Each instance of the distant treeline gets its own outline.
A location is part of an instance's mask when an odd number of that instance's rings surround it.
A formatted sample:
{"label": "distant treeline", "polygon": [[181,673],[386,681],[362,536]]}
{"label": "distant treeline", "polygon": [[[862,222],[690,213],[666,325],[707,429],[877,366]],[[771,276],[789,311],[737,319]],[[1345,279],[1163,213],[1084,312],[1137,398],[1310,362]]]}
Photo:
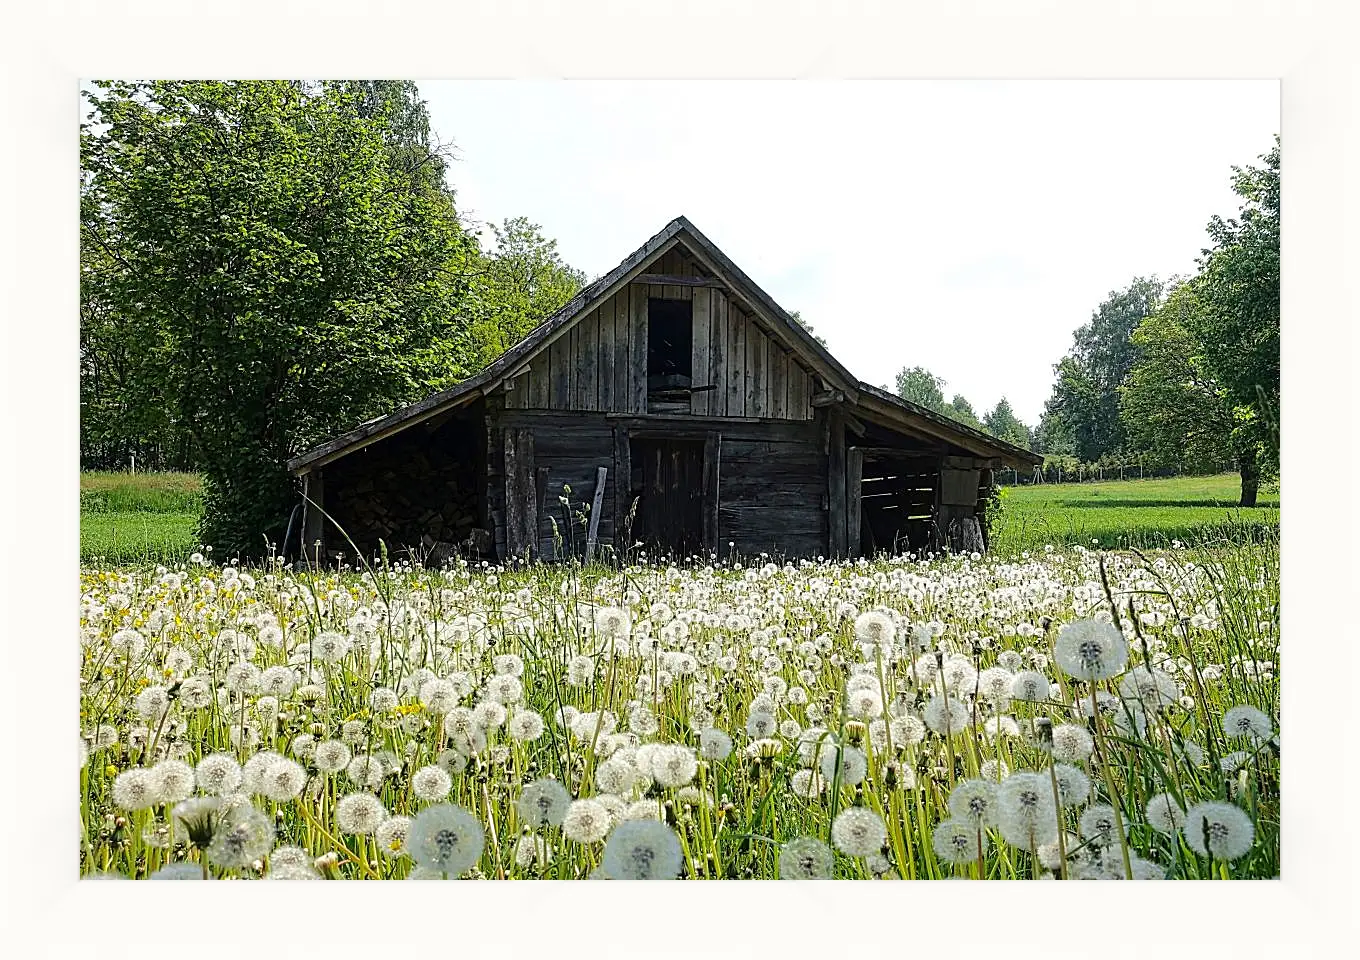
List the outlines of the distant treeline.
{"label": "distant treeline", "polygon": [[1102,476],[1135,465],[1145,475],[1205,474],[1230,466],[1241,475],[1241,505],[1254,506],[1261,481],[1278,473],[1280,380],[1279,317],[1280,142],[1279,137],[1257,167],[1233,168],[1232,184],[1242,203],[1235,219],[1212,218],[1207,228],[1210,246],[1203,250],[1195,276],[1162,282],[1155,278],[1135,278],[1127,289],[1113,292],[1074,333],[1072,347],[1055,366],[1055,385],[1040,422],[1032,427],[1020,422],[1005,398],[980,418],[962,394],[945,401],[945,381],[919,366],[901,370],[896,381],[898,395],[1046,457],[1042,478]]}

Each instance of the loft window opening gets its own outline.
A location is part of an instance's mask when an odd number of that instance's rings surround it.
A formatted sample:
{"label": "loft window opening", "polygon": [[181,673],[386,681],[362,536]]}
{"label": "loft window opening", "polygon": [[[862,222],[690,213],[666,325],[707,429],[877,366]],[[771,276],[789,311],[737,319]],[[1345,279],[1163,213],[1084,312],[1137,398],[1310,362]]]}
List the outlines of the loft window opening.
{"label": "loft window opening", "polygon": [[692,376],[692,303],[688,300],[648,298],[648,337],[647,370],[648,377],[683,377],[687,382]]}

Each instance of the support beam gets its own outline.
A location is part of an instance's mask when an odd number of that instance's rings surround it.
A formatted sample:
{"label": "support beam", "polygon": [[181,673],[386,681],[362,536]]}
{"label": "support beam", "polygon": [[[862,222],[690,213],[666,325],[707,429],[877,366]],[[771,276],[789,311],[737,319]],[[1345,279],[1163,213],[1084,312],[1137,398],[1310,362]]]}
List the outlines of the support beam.
{"label": "support beam", "polygon": [[631,506],[631,463],[628,427],[616,424],[613,429],[614,445],[614,544],[618,562],[623,563],[630,546],[631,526],[628,517]]}
{"label": "support beam", "polygon": [[703,545],[706,550],[717,551],[719,547],[719,526],[720,478],[721,434],[713,433],[705,439],[703,467],[703,528],[702,533]]}
{"label": "support beam", "polygon": [[863,455],[858,448],[852,447],[847,452],[846,473],[846,526],[847,556],[854,557],[862,556],[861,504]]}
{"label": "support beam", "polygon": [[846,454],[843,419],[833,411],[828,420],[828,504],[829,552],[832,557],[839,558],[844,556],[847,548],[846,539]]}
{"label": "support beam", "polygon": [[584,562],[589,563],[592,559],[595,549],[598,533],[600,513],[602,507],[608,469],[603,466],[597,468],[596,479],[588,528],[587,539],[585,547]]}
{"label": "support beam", "polygon": [[635,282],[648,284],[693,287],[710,287],[723,288],[727,286],[723,281],[712,277],[689,276],[660,274],[642,274],[636,278]]}

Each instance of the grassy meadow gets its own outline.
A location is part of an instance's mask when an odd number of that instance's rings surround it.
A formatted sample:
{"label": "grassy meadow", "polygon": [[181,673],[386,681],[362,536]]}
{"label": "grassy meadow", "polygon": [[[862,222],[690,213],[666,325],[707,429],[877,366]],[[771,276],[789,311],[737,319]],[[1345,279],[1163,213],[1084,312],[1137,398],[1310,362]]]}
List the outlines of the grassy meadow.
{"label": "grassy meadow", "polygon": [[994,549],[1004,555],[1049,544],[1079,544],[1107,549],[1170,546],[1172,539],[1187,543],[1219,539],[1240,540],[1278,529],[1280,500],[1277,486],[1261,488],[1256,509],[1239,509],[1240,479],[1235,473],[1209,476],[1015,486],[1004,489],[1003,518],[994,535]]}
{"label": "grassy meadow", "polygon": [[188,557],[197,547],[196,531],[201,508],[201,479],[193,473],[166,473],[82,472],[80,483],[80,548],[82,561],[115,564],[169,562]]}
{"label": "grassy meadow", "polygon": [[[1010,544],[989,557],[668,566],[314,570],[277,565],[239,569],[188,556],[197,494],[193,479],[94,475],[82,484],[82,537],[107,520],[124,548],[123,560],[83,558],[81,577],[81,875],[139,879],[745,879],[1234,879],[1279,875],[1279,552],[1268,523],[1253,536],[1191,538],[1182,547],[1108,552],[1042,535],[1070,516],[1069,535],[1134,531],[1162,543],[1227,512],[1227,477],[1016,490],[1007,506]],[[150,535],[157,520],[181,534]]]}

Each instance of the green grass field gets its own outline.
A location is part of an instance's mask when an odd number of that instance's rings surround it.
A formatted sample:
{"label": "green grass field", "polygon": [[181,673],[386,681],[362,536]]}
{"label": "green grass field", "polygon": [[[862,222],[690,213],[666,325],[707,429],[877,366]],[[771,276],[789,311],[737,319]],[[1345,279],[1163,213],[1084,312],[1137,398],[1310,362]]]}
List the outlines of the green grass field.
{"label": "green grass field", "polygon": [[[1239,482],[1235,473],[1214,476],[1025,486],[1006,489],[1003,520],[994,538],[994,551],[1004,555],[1054,544],[1090,544],[1093,539],[1105,548],[1166,546],[1174,538],[1190,543],[1218,539],[1247,540],[1279,525],[1279,490],[1262,491],[1257,509],[1237,509]],[[197,475],[178,473],[150,474],[86,473],[81,476],[81,559],[116,563],[164,562],[184,558],[196,548],[196,527],[201,507],[201,484]]]}
{"label": "green grass field", "polygon": [[89,472],[81,474],[81,560],[86,561],[100,559],[108,563],[164,562],[184,558],[196,548],[196,529],[201,509],[201,481],[197,475],[186,473],[144,473]]}
{"label": "green grass field", "polygon": [[1261,490],[1256,509],[1238,509],[1240,481],[1236,473],[1211,476],[1022,486],[1005,489],[1003,519],[995,537],[995,550],[1006,553],[1041,547],[1045,544],[1090,544],[1093,539],[1105,548],[1122,547],[1166,546],[1172,538],[1185,542],[1256,537],[1262,530],[1278,530],[1280,500],[1277,486]]}

